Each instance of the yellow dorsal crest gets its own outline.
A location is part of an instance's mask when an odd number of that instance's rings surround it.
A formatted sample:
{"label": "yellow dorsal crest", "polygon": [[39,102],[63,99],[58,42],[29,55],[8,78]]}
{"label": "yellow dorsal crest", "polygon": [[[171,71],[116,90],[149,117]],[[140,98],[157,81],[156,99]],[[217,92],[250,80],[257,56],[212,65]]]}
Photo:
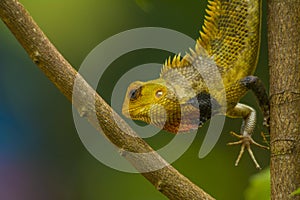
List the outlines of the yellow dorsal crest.
{"label": "yellow dorsal crest", "polygon": [[192,62],[194,58],[201,56],[205,56],[213,61],[218,67],[221,73],[230,73],[238,79],[253,73],[256,67],[260,42],[260,7],[261,1],[237,0],[209,0],[208,3],[204,23],[200,32],[200,37],[196,42],[195,49],[186,54],[182,59],[177,54],[172,60],[171,58],[167,59],[161,73],[165,73],[168,69],[185,67]]}
{"label": "yellow dorsal crest", "polygon": [[161,75],[162,75],[167,71],[173,68],[176,68],[188,66],[190,65],[190,58],[189,54],[187,54],[182,58],[181,59],[181,55],[179,52],[179,54],[174,56],[173,59],[170,57],[167,59],[166,60],[161,70]]}
{"label": "yellow dorsal crest", "polygon": [[221,12],[221,8],[220,1],[216,0],[218,1],[208,1],[207,10],[206,8],[206,13],[203,26],[202,27],[202,31],[198,32],[200,33],[200,38],[198,39],[197,40],[195,48],[196,52],[200,51],[203,47],[210,56],[212,54],[211,49],[211,43],[213,38],[215,38],[218,33],[218,20]]}
{"label": "yellow dorsal crest", "polygon": [[217,32],[217,28],[216,23],[218,17],[217,17],[219,12],[218,11],[220,8],[219,1],[208,1],[208,7],[206,10],[207,16],[206,14],[204,24],[202,27],[203,31],[200,31],[200,35],[201,39],[199,38],[196,43],[195,48],[195,50],[194,50],[190,48],[188,53],[182,58],[180,52],[179,54],[174,56],[173,59],[170,57],[166,60],[163,67],[161,71],[161,74],[163,74],[170,69],[175,68],[177,68],[189,66],[192,61],[195,57],[200,55],[205,56],[209,55],[209,48],[210,38],[214,36]]}

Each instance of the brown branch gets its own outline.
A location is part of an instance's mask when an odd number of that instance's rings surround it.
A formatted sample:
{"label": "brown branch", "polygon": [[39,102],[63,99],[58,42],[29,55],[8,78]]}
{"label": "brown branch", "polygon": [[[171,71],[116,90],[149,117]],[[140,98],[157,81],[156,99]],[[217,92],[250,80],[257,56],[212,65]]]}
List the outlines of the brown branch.
{"label": "brown branch", "polygon": [[[147,179],[162,193],[170,199],[214,199],[198,187],[167,163],[118,116],[112,109],[88,84],[64,58],[51,43],[21,4],[16,0],[0,0],[0,16],[3,21],[15,36],[34,62],[56,86],[74,105],[80,114],[88,119],[91,124],[99,130],[99,124],[106,137],[123,152],[129,152],[140,153],[153,152],[148,156],[141,156],[140,154],[122,153],[121,155],[125,157],[137,170],[142,171],[160,165],[164,165],[165,167],[156,171],[141,174]],[[75,78],[79,87],[75,97],[72,102],[73,89]],[[93,111],[94,105],[94,97],[95,101],[96,112]],[[96,115],[98,120],[92,117]],[[117,125],[115,120],[119,121]]]}
{"label": "brown branch", "polygon": [[300,60],[300,5],[298,0],[268,0],[268,35],[270,76],[271,114],[271,166],[271,199],[300,199],[300,195],[291,196],[289,195],[300,186],[300,70],[299,66]]}

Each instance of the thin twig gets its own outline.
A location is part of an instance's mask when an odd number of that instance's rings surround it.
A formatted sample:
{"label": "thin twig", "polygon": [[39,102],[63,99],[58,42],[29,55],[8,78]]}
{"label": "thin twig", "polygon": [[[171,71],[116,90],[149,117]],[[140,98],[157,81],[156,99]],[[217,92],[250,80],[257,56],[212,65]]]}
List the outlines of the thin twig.
{"label": "thin twig", "polygon": [[[77,72],[65,59],[48,39],[37,25],[29,14],[21,4],[15,0],[0,0],[0,17],[27,52],[33,61],[46,75],[67,98],[71,101],[81,115],[87,118],[94,127],[100,130],[99,124],[106,137],[123,152],[127,152],[142,153],[151,152],[151,156],[139,156],[139,154],[124,153],[120,154],[125,157],[137,170],[142,171],[152,166],[160,165],[164,165],[165,167],[156,171],[144,173],[141,174],[147,179],[161,192],[170,199],[210,199],[214,199],[182,175],[165,161],[143,140],[128,126]],[[72,99],[73,89],[75,78],[79,88],[76,97]],[[95,114],[99,120],[93,118]],[[96,112],[94,112],[93,106],[96,107]]]}

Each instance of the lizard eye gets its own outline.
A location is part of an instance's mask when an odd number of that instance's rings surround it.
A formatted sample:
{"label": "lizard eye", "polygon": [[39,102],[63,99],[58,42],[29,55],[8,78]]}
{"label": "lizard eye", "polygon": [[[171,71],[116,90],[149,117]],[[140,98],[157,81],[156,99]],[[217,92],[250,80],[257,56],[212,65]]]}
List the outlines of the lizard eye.
{"label": "lizard eye", "polygon": [[164,94],[162,90],[160,90],[156,91],[156,95],[155,93],[156,98],[161,98],[163,95]]}
{"label": "lizard eye", "polygon": [[140,87],[136,89],[133,89],[129,92],[129,96],[130,100],[136,100],[140,95],[141,91],[141,87]]}

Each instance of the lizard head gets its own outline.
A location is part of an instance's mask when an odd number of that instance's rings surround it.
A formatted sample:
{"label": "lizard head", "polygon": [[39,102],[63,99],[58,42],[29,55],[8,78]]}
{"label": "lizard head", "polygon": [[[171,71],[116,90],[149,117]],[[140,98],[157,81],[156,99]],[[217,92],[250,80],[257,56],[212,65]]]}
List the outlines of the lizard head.
{"label": "lizard head", "polygon": [[151,111],[157,110],[157,115],[162,115],[157,107],[162,107],[164,108],[167,103],[171,103],[167,97],[168,89],[162,79],[151,80],[153,81],[143,82],[137,81],[130,84],[127,90],[122,110],[123,115],[134,120],[139,120],[144,121],[151,124]]}
{"label": "lizard head", "polygon": [[[163,79],[160,78],[155,80],[144,82],[137,81],[130,84],[127,90],[122,110],[123,115],[134,120],[138,120],[143,121],[147,123],[152,124],[158,127],[173,133],[182,132],[186,132],[190,130],[192,124],[194,129],[198,129],[198,123],[189,123],[184,125],[180,124],[183,122],[181,114],[183,109],[172,86],[168,85]],[[198,119],[199,111],[193,107],[195,116],[190,111],[188,118],[191,119],[193,118]]]}

